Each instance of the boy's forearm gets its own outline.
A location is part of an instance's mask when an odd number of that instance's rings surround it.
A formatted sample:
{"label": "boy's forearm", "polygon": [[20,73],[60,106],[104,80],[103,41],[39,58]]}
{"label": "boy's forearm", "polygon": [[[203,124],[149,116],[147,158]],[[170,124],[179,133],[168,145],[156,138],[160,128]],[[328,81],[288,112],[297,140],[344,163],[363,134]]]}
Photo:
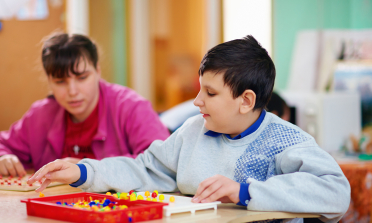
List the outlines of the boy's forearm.
{"label": "boy's forearm", "polygon": [[291,212],[318,213],[323,214],[323,218],[331,222],[339,220],[346,211],[349,205],[350,199],[350,185],[335,161],[331,156],[319,148],[298,148],[294,149],[290,149],[282,154],[278,155],[276,168],[279,175],[274,176],[263,182],[250,179],[249,191],[252,198],[249,202],[248,209],[255,210],[286,211]]}
{"label": "boy's forearm", "polygon": [[167,191],[174,191],[178,188],[175,180],[176,176],[175,171],[166,166],[166,159],[163,155],[165,148],[162,144],[162,141],[154,144],[142,154],[141,154],[135,159],[124,157],[120,157],[106,158],[100,161],[89,159],[84,159],[78,163],[84,164],[87,170],[87,180],[80,188],[87,191],[102,192],[110,190],[123,191],[137,190],[140,191],[150,190]]}

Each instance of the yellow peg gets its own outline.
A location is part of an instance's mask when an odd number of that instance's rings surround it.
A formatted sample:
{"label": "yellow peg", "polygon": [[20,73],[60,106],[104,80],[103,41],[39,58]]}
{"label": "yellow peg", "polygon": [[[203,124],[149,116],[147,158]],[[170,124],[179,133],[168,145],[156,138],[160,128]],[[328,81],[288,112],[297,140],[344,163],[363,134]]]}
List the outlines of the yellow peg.
{"label": "yellow peg", "polygon": [[175,202],[175,197],[173,196],[171,196],[169,200],[171,202]]}
{"label": "yellow peg", "polygon": [[149,197],[150,196],[150,192],[148,191],[146,191],[145,194],[146,197]]}

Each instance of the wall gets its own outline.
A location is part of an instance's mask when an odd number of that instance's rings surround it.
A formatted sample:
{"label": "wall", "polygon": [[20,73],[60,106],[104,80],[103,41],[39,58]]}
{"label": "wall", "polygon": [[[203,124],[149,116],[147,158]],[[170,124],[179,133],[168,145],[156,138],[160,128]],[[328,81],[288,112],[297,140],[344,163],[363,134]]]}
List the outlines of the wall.
{"label": "wall", "polygon": [[206,26],[207,19],[206,10],[206,1],[194,0],[177,1],[169,0],[154,0],[150,2],[150,19],[151,33],[152,57],[154,88],[155,99],[153,103],[154,107],[157,111],[163,111],[184,101],[195,98],[199,90],[198,75],[199,64],[207,49],[206,47],[208,36]]}
{"label": "wall", "polygon": [[4,26],[0,32],[0,125],[0,130],[4,130],[8,129],[12,123],[21,118],[24,113],[28,110],[31,104],[35,101],[46,97],[48,92],[46,77],[42,68],[41,61],[41,39],[53,31],[58,30],[63,31],[65,27],[64,19],[65,5],[53,7],[49,6],[49,17],[44,20],[20,21],[15,19],[2,21]]}
{"label": "wall", "polygon": [[97,42],[99,49],[100,63],[102,71],[102,77],[108,81],[123,85],[127,85],[127,70],[126,33],[126,1],[118,0],[113,0],[109,1],[89,1],[89,22],[90,37]]}
{"label": "wall", "polygon": [[289,75],[291,58],[295,39],[298,31],[309,29],[357,29],[372,28],[372,0],[287,0],[275,0],[273,3],[273,30],[274,60],[277,71],[277,75],[275,89],[285,89],[287,84]]}

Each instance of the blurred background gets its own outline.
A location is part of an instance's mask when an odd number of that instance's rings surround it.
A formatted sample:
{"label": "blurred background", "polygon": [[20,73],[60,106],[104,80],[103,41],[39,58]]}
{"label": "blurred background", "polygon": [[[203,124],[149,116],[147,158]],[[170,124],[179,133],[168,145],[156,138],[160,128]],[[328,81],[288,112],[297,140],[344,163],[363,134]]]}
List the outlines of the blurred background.
{"label": "blurred background", "polygon": [[372,16],[372,0],[105,0],[0,0],[0,130],[5,130],[25,113],[33,102],[46,96],[48,92],[46,77],[40,64],[41,39],[55,31],[61,31],[88,35],[99,45],[100,57],[103,78],[109,81],[130,87],[152,102],[154,109],[160,113],[195,97],[199,89],[198,76],[199,64],[204,54],[212,47],[220,43],[251,34],[265,47],[273,59],[277,70],[275,90],[291,109],[293,122],[314,136],[322,147],[331,152],[341,148],[352,151],[365,151],[370,147],[372,154],[372,144],[361,143],[364,133],[369,131],[372,121]]}
{"label": "blurred background", "polygon": [[130,87],[149,100],[169,129],[173,132],[187,118],[200,112],[192,103],[199,90],[198,73],[199,64],[204,54],[212,47],[220,43],[252,34],[266,48],[275,63],[277,74],[274,89],[276,93],[268,104],[268,110],[295,124],[313,136],[321,148],[334,156],[351,184],[352,192],[351,206],[341,222],[370,222],[372,211],[372,162],[360,162],[372,160],[372,0],[0,0],[0,130],[6,130],[25,113],[33,102],[46,97],[49,92],[44,72],[41,65],[41,42],[44,37],[56,31],[89,35],[99,46],[102,77],[108,81]]}

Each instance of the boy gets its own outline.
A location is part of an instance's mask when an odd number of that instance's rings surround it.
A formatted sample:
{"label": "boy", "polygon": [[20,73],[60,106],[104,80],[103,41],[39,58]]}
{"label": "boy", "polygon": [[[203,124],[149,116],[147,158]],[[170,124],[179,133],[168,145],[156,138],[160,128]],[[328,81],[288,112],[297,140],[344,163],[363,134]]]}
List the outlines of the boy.
{"label": "boy", "polygon": [[38,169],[44,165],[56,159],[62,159],[75,163],[84,158],[91,158],[100,159],[113,156],[122,156],[135,157],[149,147],[153,141],[159,139],[164,140],[169,136],[169,132],[161,122],[150,103],[130,89],[116,84],[108,83],[101,78],[101,71],[98,59],[97,47],[88,37],[81,35],[70,35],[63,33],[56,33],[44,41],[41,57],[44,69],[47,76],[52,95],[44,99],[35,102],[22,118],[11,126],[10,130],[0,132],[0,175],[22,175],[26,173],[24,167]]}
{"label": "boy", "polygon": [[220,44],[210,50],[202,60],[199,72],[201,89],[194,102],[202,114],[191,118],[165,141],[154,141],[146,151],[135,159],[121,157],[105,159],[101,161],[85,159],[76,165],[57,160],[45,166],[30,179],[29,184],[44,177],[45,181],[37,191],[41,191],[52,181],[59,181],[77,186],[84,190],[100,192],[109,190],[124,191],[135,190],[139,191],[154,190],[169,192],[179,190],[184,194],[195,194],[192,202],[211,202],[217,200],[245,205],[250,210],[319,213],[322,221],[337,222],[348,208],[350,196],[350,185],[335,161],[328,153],[319,148],[312,137],[297,127],[264,110],[272,92],[275,78],[275,66],[267,53],[251,35],[244,38]]}

